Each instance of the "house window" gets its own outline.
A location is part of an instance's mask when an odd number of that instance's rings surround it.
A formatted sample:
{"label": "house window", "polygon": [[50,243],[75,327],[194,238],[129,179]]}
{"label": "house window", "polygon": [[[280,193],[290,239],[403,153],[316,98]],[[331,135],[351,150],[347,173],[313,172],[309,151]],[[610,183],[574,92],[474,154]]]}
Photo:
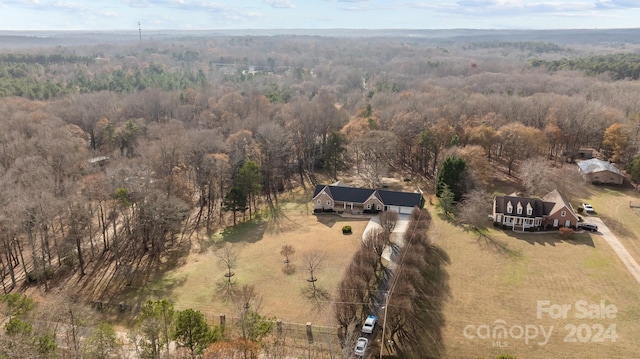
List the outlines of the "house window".
{"label": "house window", "polygon": [[518,202],[517,207],[517,214],[522,214],[523,210],[521,203]]}
{"label": "house window", "polygon": [[367,204],[366,207],[366,209],[371,209],[371,204]]}
{"label": "house window", "polygon": [[530,207],[528,207],[527,210],[527,215],[532,215],[532,210],[534,210]]}
{"label": "house window", "polygon": [[381,210],[381,206],[379,205],[376,206],[377,210]]}
{"label": "house window", "polygon": [[327,205],[331,205],[331,201],[327,201]]}
{"label": "house window", "polygon": [[508,201],[507,206],[507,213],[512,213],[513,211],[513,207],[510,201],[509,203]]}
{"label": "house window", "polygon": [[565,217],[566,215],[566,211],[562,211],[561,213],[561,217]]}
{"label": "house window", "polygon": [[321,200],[317,200],[317,204],[321,204]]}

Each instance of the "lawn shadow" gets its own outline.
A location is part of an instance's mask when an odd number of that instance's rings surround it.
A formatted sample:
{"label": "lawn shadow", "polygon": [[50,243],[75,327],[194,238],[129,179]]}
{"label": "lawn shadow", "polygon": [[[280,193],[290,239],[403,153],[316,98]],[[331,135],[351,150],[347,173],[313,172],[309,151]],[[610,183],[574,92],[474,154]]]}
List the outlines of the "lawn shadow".
{"label": "lawn shadow", "polygon": [[627,237],[634,238],[635,236],[632,231],[629,230],[628,226],[623,223],[616,218],[605,215],[601,215],[600,217],[610,230],[616,234],[623,237]]}
{"label": "lawn shadow", "polygon": [[570,238],[564,241],[567,243],[575,245],[586,245],[595,248],[595,244],[593,241],[592,237],[590,235],[580,234],[580,233],[574,235]]}
{"label": "lawn shadow", "polygon": [[466,227],[464,231],[473,232],[477,235],[476,242],[483,248],[488,248],[494,250],[498,253],[507,255],[510,257],[520,257],[522,254],[520,250],[515,250],[509,247],[508,242],[497,239],[489,235],[489,233],[487,229],[478,228],[472,229]]}
{"label": "lawn shadow", "polygon": [[320,213],[318,214],[314,214],[319,222],[329,228],[333,228],[336,224],[346,222],[369,221],[372,217],[364,217],[366,216],[358,217],[343,217],[337,214],[328,214]]}
{"label": "lawn shadow", "polygon": [[269,211],[268,216],[266,230],[272,233],[279,233],[291,231],[296,229],[299,226],[287,216],[283,208],[278,206],[273,208]]}
{"label": "lawn shadow", "polygon": [[523,241],[531,245],[551,246],[554,247],[558,244],[563,243],[568,243],[574,245],[585,245],[595,247],[594,243],[590,236],[587,236],[581,233],[573,234],[567,238],[563,238],[556,232],[520,232],[505,230],[505,234],[510,237]]}
{"label": "lawn shadow", "polygon": [[233,279],[229,281],[226,277],[215,282],[215,295],[219,296],[222,300],[226,303],[230,302],[236,294],[238,290],[237,289],[237,281]]}
{"label": "lawn shadow", "polygon": [[319,311],[322,310],[327,303],[331,298],[331,296],[328,291],[321,287],[314,287],[316,288],[306,287],[301,290],[303,296],[313,304],[314,309]]}
{"label": "lawn shadow", "polygon": [[252,220],[239,223],[234,226],[226,228],[214,237],[214,243],[222,242],[237,243],[241,242],[256,243],[262,239],[267,228],[267,222],[262,219],[262,217],[254,217]]}

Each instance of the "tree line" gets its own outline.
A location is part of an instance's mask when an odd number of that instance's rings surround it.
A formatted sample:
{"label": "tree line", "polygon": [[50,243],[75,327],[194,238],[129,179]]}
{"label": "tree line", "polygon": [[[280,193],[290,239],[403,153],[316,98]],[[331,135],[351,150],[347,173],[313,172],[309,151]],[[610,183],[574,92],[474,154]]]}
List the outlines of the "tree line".
{"label": "tree line", "polygon": [[548,60],[531,60],[531,65],[535,67],[546,67],[549,71],[572,70],[578,70],[583,71],[589,75],[608,74],[615,80],[622,80],[626,79],[637,80],[640,78],[640,55],[633,53],[615,53],[617,54],[598,55],[576,58],[546,61]]}
{"label": "tree line", "polygon": [[[336,180],[345,174],[357,176],[367,186],[380,187],[384,176],[404,174],[432,184],[426,191],[450,190],[454,200],[465,200],[464,192],[488,184],[498,168],[508,176],[540,168],[527,162],[541,156],[562,165],[581,147],[592,147],[622,165],[633,162],[638,150],[637,114],[640,110],[639,84],[530,67],[523,53],[529,49],[506,45],[509,57],[494,55],[492,46],[465,49],[463,45],[405,39],[225,38],[157,44],[142,51],[126,46],[103,49],[102,59],[89,63],[7,63],[0,81],[64,84],[58,93],[41,97],[22,92],[19,97],[0,98],[0,273],[5,294],[25,283],[49,290],[62,278],[76,275],[87,283],[100,272],[115,276],[110,288],[96,290],[98,300],[123,287],[142,285],[173,251],[269,209],[276,213],[284,192],[316,184],[317,173]],[[371,268],[354,288],[363,291],[361,301],[371,306],[376,293],[368,293],[363,283],[378,283],[381,266],[364,252],[356,265]],[[289,72],[237,76],[248,65],[290,68]],[[228,71],[214,64],[220,59],[239,66]],[[365,309],[351,309],[349,320],[364,315]],[[78,49],[78,57],[96,52],[93,47]],[[445,162],[456,174],[463,166],[464,177],[443,170]],[[530,186],[539,190],[548,184],[531,181]],[[426,256],[430,248],[417,248]],[[349,337],[348,324],[342,339]]]}
{"label": "tree line", "polygon": [[81,304],[71,301],[60,303],[35,303],[31,297],[23,294],[13,293],[0,296],[0,302],[8,318],[0,332],[0,358],[87,358],[104,359],[114,357],[131,357],[127,353],[133,351],[140,358],[156,359],[173,357],[188,358],[213,358],[237,356],[241,358],[255,358],[264,338],[273,334],[276,324],[273,319],[258,314],[260,299],[251,286],[244,286],[238,299],[238,320],[211,326],[202,312],[193,309],[177,310],[165,299],[145,302],[126,335],[127,339],[117,333],[113,325],[100,320],[99,313]]}
{"label": "tree line", "polygon": [[[355,254],[337,290],[337,299],[334,306],[334,314],[339,326],[338,333],[345,356],[350,354],[359,335],[365,318],[374,312],[378,317],[378,328],[375,332],[385,347],[381,348],[376,346],[377,340],[369,340],[370,345],[367,350],[373,358],[378,356],[381,351],[405,358],[437,358],[443,356],[444,348],[442,332],[445,322],[443,312],[443,306],[449,295],[448,278],[446,270],[449,260],[447,254],[431,242],[427,235],[431,217],[427,211],[416,208],[411,214],[407,228],[394,263],[388,264],[382,257],[385,248],[398,245],[391,242],[391,235],[397,220],[397,213],[383,212],[380,216],[381,228],[366,234],[361,247]],[[395,270],[389,269],[393,265],[397,266]]]}

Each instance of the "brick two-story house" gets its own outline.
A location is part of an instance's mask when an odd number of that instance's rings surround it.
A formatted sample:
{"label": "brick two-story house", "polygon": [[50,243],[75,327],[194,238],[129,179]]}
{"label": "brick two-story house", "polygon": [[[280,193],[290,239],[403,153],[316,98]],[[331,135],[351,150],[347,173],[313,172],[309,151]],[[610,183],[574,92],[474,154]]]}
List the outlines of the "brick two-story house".
{"label": "brick two-story house", "polygon": [[563,198],[556,189],[541,198],[535,198],[525,197],[514,193],[510,195],[495,197],[493,203],[493,211],[492,216],[494,224],[520,231],[567,227],[575,228],[578,222],[578,217],[570,203]]}

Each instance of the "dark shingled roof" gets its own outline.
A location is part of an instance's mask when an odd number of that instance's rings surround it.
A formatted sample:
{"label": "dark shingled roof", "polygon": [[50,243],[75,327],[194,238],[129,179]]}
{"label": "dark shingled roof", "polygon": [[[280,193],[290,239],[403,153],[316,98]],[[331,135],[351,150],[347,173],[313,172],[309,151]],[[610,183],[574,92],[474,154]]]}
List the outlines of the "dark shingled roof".
{"label": "dark shingled roof", "polygon": [[313,198],[315,198],[322,190],[326,188],[331,197],[336,201],[359,203],[363,203],[373,194],[382,201],[385,205],[402,206],[407,207],[420,206],[422,195],[419,193],[401,192],[382,190],[378,190],[363,188],[358,188],[338,186],[317,185],[314,191]]}
{"label": "dark shingled roof", "polygon": [[384,204],[387,205],[410,207],[416,206],[420,207],[422,198],[422,195],[419,193],[401,192],[382,190],[378,190],[379,196]]}
{"label": "dark shingled roof", "polygon": [[[526,217],[530,218],[541,217],[546,214],[553,208],[553,203],[546,203],[539,199],[514,196],[505,196],[501,197],[496,197],[495,201],[496,209],[496,213],[500,213],[507,214],[507,205],[510,201],[513,208],[512,214],[516,214],[518,201],[522,205],[523,209],[522,214],[517,215],[520,217]],[[526,209],[528,204],[533,208],[532,215],[528,215]]]}

